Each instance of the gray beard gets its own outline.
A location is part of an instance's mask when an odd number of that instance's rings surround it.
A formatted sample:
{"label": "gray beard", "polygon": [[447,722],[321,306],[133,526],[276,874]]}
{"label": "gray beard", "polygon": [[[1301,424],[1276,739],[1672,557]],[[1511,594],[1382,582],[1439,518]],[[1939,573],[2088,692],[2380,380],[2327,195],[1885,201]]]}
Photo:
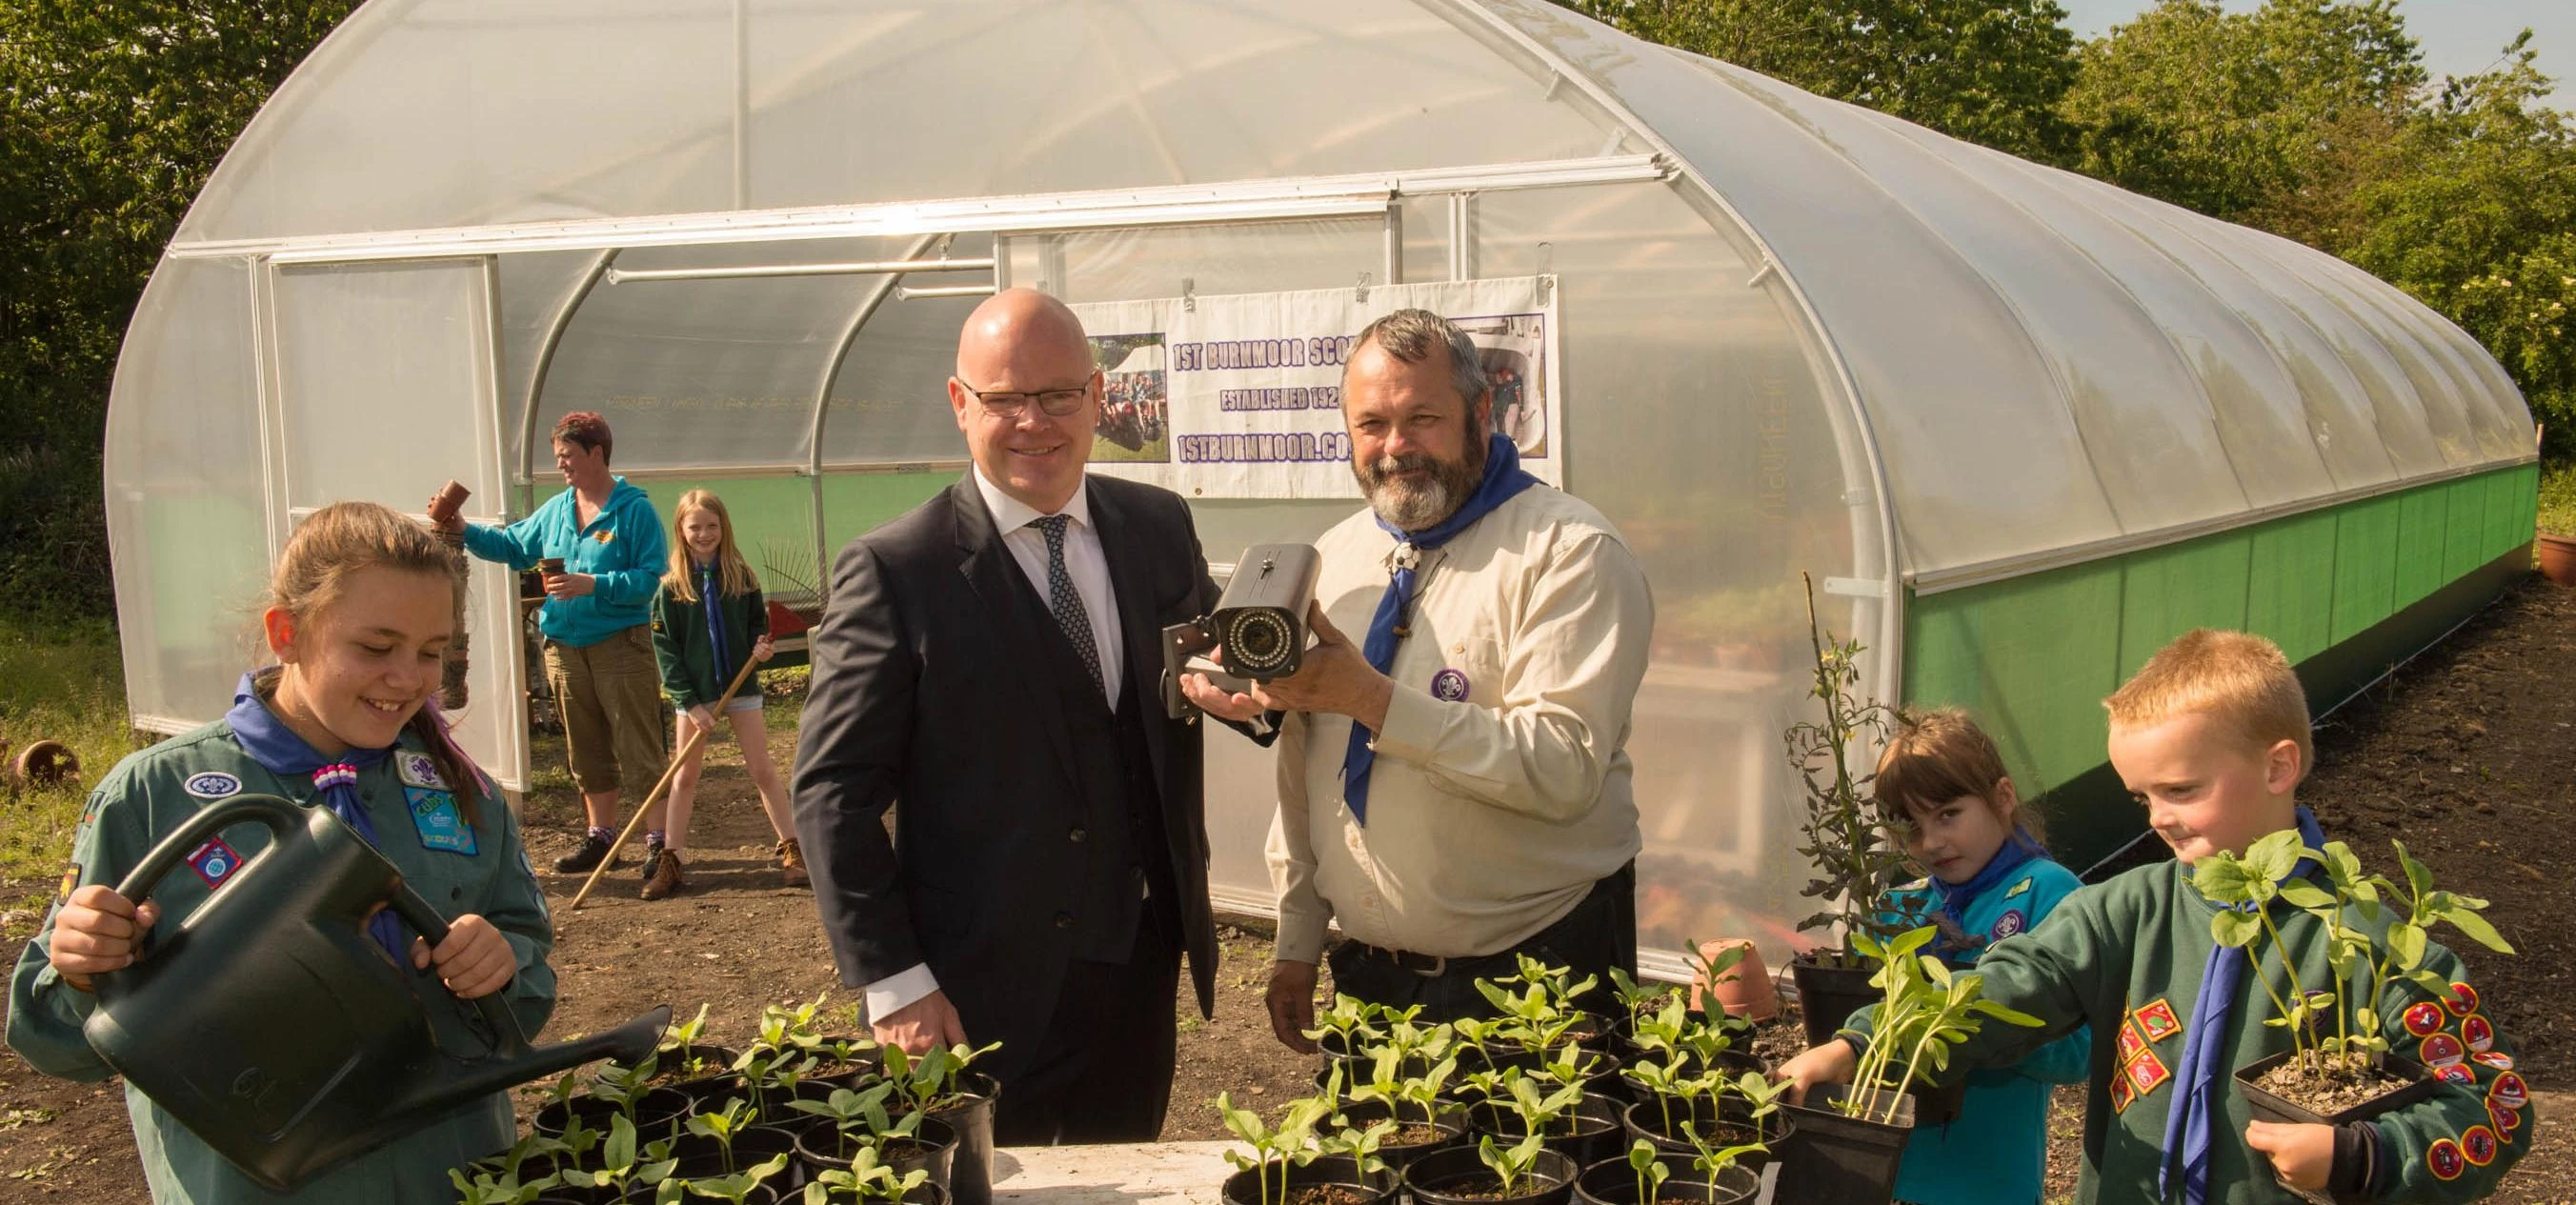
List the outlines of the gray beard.
{"label": "gray beard", "polygon": [[[1373,512],[1385,523],[1407,532],[1430,528],[1456,512],[1473,493],[1484,471],[1485,432],[1475,431],[1467,459],[1461,462],[1443,462],[1427,458],[1400,460],[1389,458],[1367,466],[1354,462],[1354,473]],[[1394,469],[1423,466],[1433,469],[1430,480],[1418,485],[1388,476]]]}

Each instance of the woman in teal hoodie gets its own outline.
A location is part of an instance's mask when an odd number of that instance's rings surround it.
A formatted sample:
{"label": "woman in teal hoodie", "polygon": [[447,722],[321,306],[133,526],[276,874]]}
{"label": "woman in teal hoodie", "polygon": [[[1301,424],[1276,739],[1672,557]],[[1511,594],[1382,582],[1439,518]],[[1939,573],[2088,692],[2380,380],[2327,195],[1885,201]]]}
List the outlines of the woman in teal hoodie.
{"label": "woman in teal hoodie", "polygon": [[[1940,709],[1904,716],[1877,769],[1874,792],[1888,815],[1899,818],[1902,847],[1930,876],[1890,894],[1888,921],[1914,927],[1929,921],[1942,931],[1935,949],[1953,967],[1969,968],[1990,943],[2031,929],[2081,884],[2074,874],[2049,858],[2035,833],[2039,818],[2023,811],[1994,742],[1960,710]],[[2090,1064],[2090,1035],[2081,1029],[2006,1069],[1976,1072],[1969,1078],[1960,1114],[1950,1123],[1919,1125],[1906,1146],[1894,1196],[1917,1205],[2037,1205],[2044,1177],[2049,1099],[2054,1084],[2085,1082]]]}
{"label": "woman in teal hoodie", "polygon": [[[582,845],[553,864],[559,873],[588,873],[607,855],[618,819],[621,787],[648,789],[665,767],[660,680],[647,624],[668,553],[660,517],[644,492],[608,470],[613,443],[606,420],[592,412],[574,412],[557,421],[553,436],[554,459],[569,488],[544,503],[529,517],[506,527],[470,525],[453,518],[441,531],[475,556],[523,571],[544,565],[547,600],[539,612],[547,679],[564,721],[570,771],[584,799],[588,830]],[[659,825],[648,836],[645,878],[653,877]]]}

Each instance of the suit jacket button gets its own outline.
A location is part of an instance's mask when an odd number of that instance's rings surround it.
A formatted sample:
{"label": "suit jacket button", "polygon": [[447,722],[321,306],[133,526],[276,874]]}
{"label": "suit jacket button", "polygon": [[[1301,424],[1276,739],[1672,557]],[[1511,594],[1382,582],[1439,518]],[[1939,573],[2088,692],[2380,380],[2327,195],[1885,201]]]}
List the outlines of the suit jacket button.
{"label": "suit jacket button", "polygon": [[1081,843],[1087,840],[1087,830],[1081,827],[1073,827],[1068,834],[1068,839],[1074,843]]}
{"label": "suit jacket button", "polygon": [[1074,918],[1066,913],[1058,913],[1055,918],[1055,926],[1061,930],[1070,930],[1074,925]]}

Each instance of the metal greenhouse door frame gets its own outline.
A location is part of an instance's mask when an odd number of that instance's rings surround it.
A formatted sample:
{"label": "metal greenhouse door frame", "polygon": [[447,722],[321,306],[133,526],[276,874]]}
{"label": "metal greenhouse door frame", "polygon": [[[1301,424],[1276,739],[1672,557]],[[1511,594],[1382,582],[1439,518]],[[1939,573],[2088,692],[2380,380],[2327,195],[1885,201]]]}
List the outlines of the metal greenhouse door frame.
{"label": "metal greenhouse door frame", "polygon": [[[423,306],[447,303],[462,345],[452,350],[459,369],[451,389],[436,390],[433,414],[413,409],[397,416],[404,427],[441,432],[452,449],[460,443],[471,452],[471,464],[449,469],[473,491],[467,517],[487,522],[500,519],[508,503],[499,410],[501,349],[498,267],[493,255],[427,257],[396,262],[255,256],[247,261],[252,300],[253,361],[262,462],[268,559],[273,562],[297,526],[326,500],[320,495],[349,493],[346,482],[299,482],[300,452],[340,456],[341,450],[299,418],[302,408],[322,404],[362,411],[362,422],[382,422],[380,439],[391,442],[397,429],[377,396],[353,400],[347,381],[300,381],[290,342],[291,308],[280,305],[305,273],[390,274],[428,269],[445,278],[445,297],[423,293]],[[468,632],[472,652],[471,695],[483,706],[465,712],[457,731],[491,776],[509,788],[524,790],[529,777],[524,639],[515,576],[503,569],[469,562]],[[426,492],[417,497],[372,498],[425,523]],[[382,332],[393,343],[417,337],[418,326]],[[506,714],[485,724],[496,701]],[[354,452],[361,460],[380,451]]]}

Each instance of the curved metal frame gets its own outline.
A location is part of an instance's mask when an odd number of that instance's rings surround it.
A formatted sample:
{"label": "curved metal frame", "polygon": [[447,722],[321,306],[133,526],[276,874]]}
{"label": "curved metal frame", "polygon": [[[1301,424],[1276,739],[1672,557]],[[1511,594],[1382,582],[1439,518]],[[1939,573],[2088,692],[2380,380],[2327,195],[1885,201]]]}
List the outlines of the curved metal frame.
{"label": "curved metal frame", "polygon": [[[804,471],[810,482],[810,505],[814,547],[817,558],[817,593],[828,595],[830,560],[824,513],[822,449],[830,391],[860,333],[889,296],[899,289],[905,273],[883,275],[868,291],[832,349],[817,382],[812,418],[809,425],[807,462]],[[954,234],[924,235],[905,252],[904,260],[916,261],[936,244],[944,251]],[[986,262],[998,272],[1003,258],[998,252]]]}
{"label": "curved metal frame", "polygon": [[[520,426],[521,454],[517,480],[511,483],[519,492],[519,510],[522,515],[533,509],[533,443],[537,412],[554,357],[575,313],[612,266],[621,249],[609,248],[598,253],[583,277],[558,308],[541,343],[523,406]],[[499,303],[497,293],[493,303],[497,314]]]}

